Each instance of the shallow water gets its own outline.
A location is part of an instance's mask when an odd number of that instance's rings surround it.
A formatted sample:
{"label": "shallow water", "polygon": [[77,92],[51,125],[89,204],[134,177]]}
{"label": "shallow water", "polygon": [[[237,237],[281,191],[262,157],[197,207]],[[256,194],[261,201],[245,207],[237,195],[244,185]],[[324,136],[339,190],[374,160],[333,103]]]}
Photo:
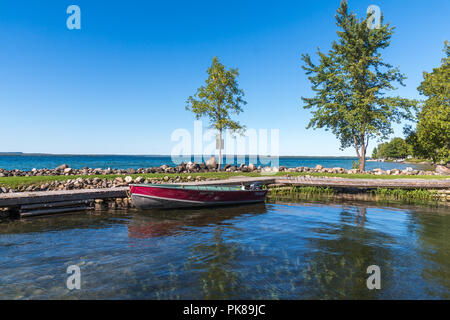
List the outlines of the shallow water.
{"label": "shallow water", "polygon": [[[367,299],[450,299],[450,215],[434,212],[422,208],[406,209],[387,207],[371,207],[359,204],[334,205],[317,203],[299,203],[295,204],[265,204],[227,208],[175,211],[130,211],[121,213],[92,215],[87,213],[12,221],[0,223],[0,298],[5,299],[200,299]],[[81,289],[68,290],[66,268],[74,263],[81,267]],[[368,290],[366,283],[368,276],[366,270],[369,265],[379,265],[381,272],[381,290]]]}

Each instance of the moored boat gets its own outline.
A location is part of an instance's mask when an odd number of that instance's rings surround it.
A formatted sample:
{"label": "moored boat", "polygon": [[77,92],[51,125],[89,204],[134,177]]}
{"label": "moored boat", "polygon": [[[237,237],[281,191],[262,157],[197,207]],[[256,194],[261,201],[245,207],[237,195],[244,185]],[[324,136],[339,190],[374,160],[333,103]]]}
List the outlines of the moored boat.
{"label": "moored boat", "polygon": [[167,185],[138,184],[130,185],[131,200],[136,207],[141,209],[162,208],[177,208],[200,207],[218,206],[251,203],[264,202],[267,190],[262,190],[258,187],[254,187],[249,189],[244,189],[240,186],[202,186],[165,184]]}

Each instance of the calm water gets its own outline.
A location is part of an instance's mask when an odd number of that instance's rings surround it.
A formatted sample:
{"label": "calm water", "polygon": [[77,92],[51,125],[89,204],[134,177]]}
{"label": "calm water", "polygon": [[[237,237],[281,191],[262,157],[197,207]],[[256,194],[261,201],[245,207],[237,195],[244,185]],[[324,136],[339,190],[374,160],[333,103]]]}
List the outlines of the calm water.
{"label": "calm water", "polygon": [[[47,168],[52,169],[64,163],[73,168],[79,169],[83,167],[97,168],[101,168],[105,169],[109,167],[116,169],[143,168],[158,166],[165,164],[173,166],[175,165],[170,156],[141,156],[119,155],[38,155],[28,155],[10,156],[0,155],[0,168],[11,170],[15,169],[24,170]],[[314,167],[319,164],[326,168],[337,167],[351,169],[353,163],[357,158],[348,157],[350,158],[296,157],[280,157],[279,164],[273,164],[279,166],[294,167],[303,166]],[[367,171],[376,168],[381,168],[385,170],[397,168],[404,169],[407,167],[418,167],[412,164],[372,162],[366,162]],[[226,161],[226,163],[235,164],[254,162],[248,158],[234,158],[234,162]],[[195,159],[185,158],[184,163]],[[263,165],[271,165],[271,162],[262,164]],[[261,164],[258,160],[257,166]]]}
{"label": "calm water", "polygon": [[[415,299],[419,298],[450,299],[450,215],[416,209],[377,208],[352,204],[336,205],[299,203],[287,205],[270,204],[208,210],[128,212],[96,215],[80,214],[0,223],[0,298],[27,299],[63,298],[142,299],[260,299],[309,299],[313,298],[338,299]],[[66,267],[75,263],[81,267],[81,290],[69,291],[66,287]],[[366,267],[374,264],[381,268],[381,290],[369,291],[366,286]]]}

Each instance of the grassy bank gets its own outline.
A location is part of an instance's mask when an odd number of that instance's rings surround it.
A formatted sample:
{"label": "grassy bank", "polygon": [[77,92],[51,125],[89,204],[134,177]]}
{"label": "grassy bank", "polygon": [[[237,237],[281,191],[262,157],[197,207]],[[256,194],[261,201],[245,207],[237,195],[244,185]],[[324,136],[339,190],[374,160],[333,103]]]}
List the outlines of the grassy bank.
{"label": "grassy bank", "polygon": [[[23,187],[33,185],[39,185],[56,181],[65,181],[71,179],[83,178],[85,179],[89,178],[93,179],[96,178],[112,180],[118,177],[124,177],[128,175],[72,175],[70,176],[41,176],[19,177],[0,177],[0,186],[12,188]],[[360,174],[317,173],[297,172],[287,173],[285,172],[279,172],[274,176],[286,176],[288,173],[291,177],[296,176],[305,176],[307,175],[317,177],[338,177],[356,179],[360,178],[371,179],[410,179],[414,178],[427,179],[450,179],[450,176],[433,176],[423,175],[419,176],[413,175],[382,175]],[[167,177],[172,179],[178,177],[185,179],[188,177],[195,178],[199,176],[204,178],[221,179],[226,179],[235,176],[247,176],[251,177],[268,176],[255,172],[248,173],[238,172],[209,172],[205,173],[192,173],[172,174],[164,173],[142,174],[134,174],[130,175],[133,179],[139,176],[149,180],[154,179],[162,179],[167,176]]]}
{"label": "grassy bank", "polygon": [[295,186],[287,186],[283,187],[275,187],[269,189],[269,194],[271,197],[282,198],[296,198],[304,196],[320,195],[324,196],[328,196],[336,194],[337,192],[335,189],[327,187],[303,186],[305,187]]}
{"label": "grassy bank", "polygon": [[396,189],[380,188],[373,190],[354,194],[350,194],[343,192],[339,192],[335,189],[327,187],[312,187],[284,186],[269,188],[268,197],[272,200],[281,200],[285,201],[294,200],[358,200],[378,202],[398,202],[412,204],[436,204],[441,201],[445,204],[446,200],[436,190],[414,189],[415,190]]}
{"label": "grassy bank", "polygon": [[411,202],[420,201],[418,202],[425,201],[439,201],[440,197],[439,193],[435,190],[416,189],[412,190],[398,189],[379,188],[372,191],[375,196],[383,200],[398,200]]}

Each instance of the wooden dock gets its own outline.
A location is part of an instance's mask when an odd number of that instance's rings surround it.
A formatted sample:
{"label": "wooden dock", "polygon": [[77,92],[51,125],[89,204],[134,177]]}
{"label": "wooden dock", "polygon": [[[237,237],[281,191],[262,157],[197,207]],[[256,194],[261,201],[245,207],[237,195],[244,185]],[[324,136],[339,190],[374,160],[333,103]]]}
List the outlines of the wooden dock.
{"label": "wooden dock", "polygon": [[[128,187],[117,187],[113,188],[49,191],[6,193],[0,194],[0,208],[8,208],[12,212],[18,213],[21,216],[27,216],[85,210],[93,207],[93,202],[105,200],[109,199],[114,200],[122,198],[128,198]],[[257,182],[266,185],[281,185],[308,186],[337,188],[345,192],[357,189],[363,190],[381,188],[420,189],[450,189],[450,179],[358,179],[331,177],[314,177],[310,176],[292,177],[267,176],[265,177],[249,177],[239,176],[224,180],[214,180],[184,183],[184,185],[248,185]]]}
{"label": "wooden dock", "polygon": [[300,177],[281,177],[277,178],[275,183],[299,186],[308,186],[325,187],[349,189],[366,189],[387,188],[410,189],[450,189],[450,179],[418,179],[414,178],[408,179],[357,179],[333,177],[308,177],[302,176]]}
{"label": "wooden dock", "polygon": [[53,191],[23,192],[0,194],[0,207],[11,207],[43,203],[64,202],[82,200],[89,200],[113,198],[121,198],[127,196],[128,187],[118,187],[116,188],[92,189],[69,190]]}

